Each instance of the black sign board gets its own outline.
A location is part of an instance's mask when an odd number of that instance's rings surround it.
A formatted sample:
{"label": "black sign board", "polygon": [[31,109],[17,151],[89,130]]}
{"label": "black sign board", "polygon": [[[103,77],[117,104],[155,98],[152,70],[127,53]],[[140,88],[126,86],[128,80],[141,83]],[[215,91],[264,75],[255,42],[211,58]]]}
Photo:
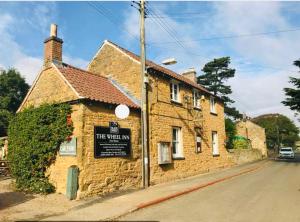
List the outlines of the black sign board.
{"label": "black sign board", "polygon": [[119,126],[117,122],[110,122],[110,127],[95,126],[94,129],[94,154],[95,158],[112,157],[126,157],[130,156],[131,150],[131,136],[130,129],[124,128],[119,128]]}

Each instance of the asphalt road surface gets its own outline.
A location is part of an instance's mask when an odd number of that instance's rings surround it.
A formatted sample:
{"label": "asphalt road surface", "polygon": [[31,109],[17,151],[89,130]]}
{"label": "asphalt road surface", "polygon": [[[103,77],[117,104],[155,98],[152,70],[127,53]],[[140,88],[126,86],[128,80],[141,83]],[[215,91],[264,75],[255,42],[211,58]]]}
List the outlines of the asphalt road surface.
{"label": "asphalt road surface", "polygon": [[138,211],[119,219],[121,221],[129,220],[138,221],[170,221],[174,222],[179,221],[195,221],[204,222],[208,221],[215,222],[245,222],[249,221],[272,222],[300,222],[300,154],[296,154],[295,160],[276,160],[268,162],[264,167],[258,170],[208,187],[164,202]]}

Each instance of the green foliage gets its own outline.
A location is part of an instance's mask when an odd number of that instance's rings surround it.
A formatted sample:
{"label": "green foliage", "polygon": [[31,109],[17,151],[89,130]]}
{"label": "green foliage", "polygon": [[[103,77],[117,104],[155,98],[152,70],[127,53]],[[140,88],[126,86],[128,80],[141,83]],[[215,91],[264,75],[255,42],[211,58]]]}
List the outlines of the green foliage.
{"label": "green foliage", "polygon": [[267,146],[269,149],[273,149],[281,144],[283,145],[281,146],[294,146],[295,142],[299,140],[299,130],[293,122],[287,117],[283,115],[279,114],[268,114],[270,115],[265,115],[258,117],[252,120],[255,122],[255,123],[266,129],[266,138]]}
{"label": "green foliage", "polygon": [[231,117],[236,120],[237,119],[242,119],[243,115],[234,107],[228,107],[227,103],[226,105],[225,103],[224,111],[226,115],[227,116]]}
{"label": "green foliage", "polygon": [[21,76],[19,72],[14,69],[8,69],[7,71],[3,71],[0,75],[0,109],[5,109],[13,113],[17,110],[27,93],[29,86],[25,81],[25,79]]}
{"label": "green foliage", "polygon": [[54,191],[54,186],[49,182],[47,177],[45,174],[47,168],[55,159],[59,146],[66,138],[72,134],[73,128],[72,124],[67,123],[67,117],[71,112],[71,106],[66,104],[52,105],[45,104],[37,108],[31,107],[17,114],[11,121],[9,125],[8,135],[9,135],[8,159],[10,162],[11,170],[13,175],[16,179],[16,187],[21,190],[37,193],[49,193]]}
{"label": "green foliage", "polygon": [[3,109],[0,109],[0,137],[7,135],[7,130],[10,118],[11,119],[13,115],[13,114],[7,110]]}
{"label": "green foliage", "polygon": [[230,57],[223,57],[212,60],[212,61],[207,63],[203,68],[204,75],[200,75],[197,79],[198,83],[204,86],[215,95],[220,97],[224,101],[225,107],[225,114],[234,118],[235,119],[241,118],[241,114],[234,107],[230,107],[229,104],[234,103],[234,101],[228,97],[232,92],[231,87],[225,84],[226,81],[231,78],[235,76],[235,69],[229,68],[230,61]]}
{"label": "green foliage", "polygon": [[[290,77],[290,81],[289,82],[293,84],[296,87],[294,88],[284,88],[285,93],[287,97],[285,101],[281,102],[286,106],[289,106],[291,110],[293,110],[299,113],[300,111],[300,78],[298,78]],[[296,60],[293,64],[299,68],[300,68],[300,60]]]}
{"label": "green foliage", "polygon": [[20,105],[27,93],[29,86],[25,81],[25,79],[21,76],[19,72],[14,69],[9,69],[6,71],[2,71],[0,74],[0,136],[7,136],[7,131],[9,120],[16,111]]}
{"label": "green foliage", "polygon": [[250,144],[249,141],[248,141],[245,139],[234,139],[233,142],[233,148],[236,149],[246,149],[250,148]]}
{"label": "green foliage", "polygon": [[226,141],[226,148],[229,149],[233,149],[233,139],[236,134],[236,125],[231,119],[227,118],[225,120],[225,128],[227,140]]}

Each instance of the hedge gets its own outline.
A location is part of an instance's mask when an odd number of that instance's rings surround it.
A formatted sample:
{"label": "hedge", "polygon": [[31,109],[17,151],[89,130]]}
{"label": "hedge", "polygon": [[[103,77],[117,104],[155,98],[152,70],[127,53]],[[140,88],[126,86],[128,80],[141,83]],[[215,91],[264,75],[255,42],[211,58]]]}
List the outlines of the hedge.
{"label": "hedge", "polygon": [[36,193],[50,193],[55,191],[55,187],[50,182],[45,174],[47,169],[55,160],[56,155],[59,149],[59,145],[71,135],[73,131],[73,126],[71,122],[67,120],[71,113],[71,106],[67,104],[62,104],[54,105],[44,104],[37,108],[30,107],[19,113],[10,121],[8,132],[9,141],[8,154],[8,159],[10,162],[11,171],[16,180],[16,188],[19,190]]}

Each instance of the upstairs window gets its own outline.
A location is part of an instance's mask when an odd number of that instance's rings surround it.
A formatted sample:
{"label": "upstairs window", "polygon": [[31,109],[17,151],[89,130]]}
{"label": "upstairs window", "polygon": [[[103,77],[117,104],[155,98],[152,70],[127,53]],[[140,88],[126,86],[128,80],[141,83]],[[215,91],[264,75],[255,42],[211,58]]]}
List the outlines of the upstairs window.
{"label": "upstairs window", "polygon": [[171,82],[170,85],[170,96],[171,100],[176,102],[180,102],[180,93],[179,84],[175,82]]}
{"label": "upstairs window", "polygon": [[200,95],[199,91],[195,90],[193,90],[193,106],[196,108],[200,108]]}
{"label": "upstairs window", "polygon": [[216,114],[217,113],[216,110],[216,105],[215,98],[214,97],[210,97],[210,112]]}

